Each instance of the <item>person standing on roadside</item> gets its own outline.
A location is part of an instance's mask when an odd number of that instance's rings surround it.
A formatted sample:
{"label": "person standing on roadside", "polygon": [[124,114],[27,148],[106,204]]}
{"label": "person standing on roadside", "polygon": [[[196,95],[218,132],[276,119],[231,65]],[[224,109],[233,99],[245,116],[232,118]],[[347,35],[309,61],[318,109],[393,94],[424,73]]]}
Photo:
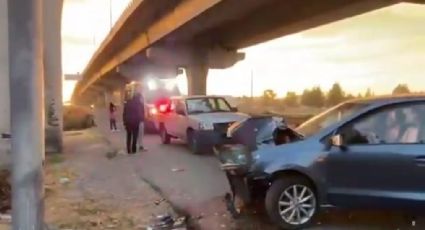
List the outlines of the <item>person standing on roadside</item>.
{"label": "person standing on roadside", "polygon": [[142,107],[140,117],[141,115],[141,120],[139,128],[139,135],[138,139],[139,149],[141,151],[146,151],[146,147],[145,149],[143,143],[144,133],[144,129],[145,111],[145,106],[144,99],[141,93],[139,96],[139,99]]}
{"label": "person standing on roadside", "polygon": [[127,145],[127,154],[135,154],[137,151],[137,145],[139,133],[139,127],[141,123],[144,119],[144,106],[141,100],[141,93],[137,93],[125,104],[123,114],[123,120],[127,135],[126,143]]}
{"label": "person standing on roadside", "polygon": [[110,126],[110,130],[113,131],[117,131],[116,118],[116,109],[117,109],[115,105],[111,102],[110,101],[109,110]]}

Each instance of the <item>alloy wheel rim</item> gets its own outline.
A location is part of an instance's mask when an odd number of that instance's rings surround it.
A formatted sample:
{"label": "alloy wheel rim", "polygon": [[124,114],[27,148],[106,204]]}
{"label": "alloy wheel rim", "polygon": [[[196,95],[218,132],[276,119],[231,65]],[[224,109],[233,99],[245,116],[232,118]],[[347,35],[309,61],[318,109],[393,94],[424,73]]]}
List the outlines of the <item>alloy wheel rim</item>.
{"label": "alloy wheel rim", "polygon": [[307,223],[313,216],[316,210],[316,199],[315,195],[311,189],[305,185],[301,185],[297,184],[289,187],[282,193],[279,199],[278,210],[281,217],[286,223],[293,225],[301,225]]}

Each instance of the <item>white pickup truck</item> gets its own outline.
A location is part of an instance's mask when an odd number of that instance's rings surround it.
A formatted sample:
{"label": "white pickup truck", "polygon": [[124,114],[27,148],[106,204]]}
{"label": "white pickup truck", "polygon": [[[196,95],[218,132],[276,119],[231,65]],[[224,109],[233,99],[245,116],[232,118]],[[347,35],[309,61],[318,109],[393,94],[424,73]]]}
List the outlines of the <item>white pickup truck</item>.
{"label": "white pickup truck", "polygon": [[222,97],[214,96],[183,96],[181,97],[171,97],[169,107],[166,113],[161,113],[158,117],[158,128],[161,138],[163,144],[169,144],[172,138],[178,138],[186,141],[192,152],[198,154],[202,152],[209,151],[213,145],[221,143],[226,140],[226,133],[229,126],[235,122],[245,120],[250,116],[237,112],[236,108],[231,107],[229,103]]}

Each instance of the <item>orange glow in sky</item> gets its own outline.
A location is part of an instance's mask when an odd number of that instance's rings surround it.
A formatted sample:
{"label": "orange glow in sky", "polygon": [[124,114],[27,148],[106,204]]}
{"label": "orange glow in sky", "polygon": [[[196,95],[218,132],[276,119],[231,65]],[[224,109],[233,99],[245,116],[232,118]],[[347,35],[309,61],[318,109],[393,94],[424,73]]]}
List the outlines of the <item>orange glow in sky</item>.
{"label": "orange glow in sky", "polygon": [[[288,91],[302,92],[307,87],[320,86],[325,90],[329,89],[334,82],[338,81],[344,89],[353,93],[364,92],[369,86],[377,93],[388,93],[399,83],[407,83],[412,90],[425,90],[425,67],[423,63],[425,50],[425,5],[403,3],[300,33],[284,37],[246,49],[246,59],[231,68],[223,70],[210,70],[208,80],[208,93],[238,96],[250,94],[250,74],[254,71],[254,95],[261,95],[265,89],[272,89],[281,97]],[[63,23],[63,65],[64,73],[81,73],[92,54],[109,30],[109,1],[101,0],[65,0]],[[129,0],[112,0],[114,22]],[[69,96],[74,84],[65,82],[64,89],[64,101]],[[187,88],[185,76],[178,76],[179,85],[184,92]]]}

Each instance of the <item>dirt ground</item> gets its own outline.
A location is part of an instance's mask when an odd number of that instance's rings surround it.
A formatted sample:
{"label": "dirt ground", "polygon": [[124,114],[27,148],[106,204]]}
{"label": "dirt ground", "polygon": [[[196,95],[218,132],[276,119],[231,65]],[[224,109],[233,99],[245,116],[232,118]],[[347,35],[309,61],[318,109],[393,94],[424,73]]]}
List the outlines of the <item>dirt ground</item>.
{"label": "dirt ground", "polygon": [[76,229],[80,230],[91,229],[145,229],[151,220],[153,216],[169,213],[174,216],[176,215],[169,203],[162,198],[160,194],[133,172],[135,159],[138,155],[132,156],[122,155],[114,151],[103,138],[92,131],[83,132],[69,132],[65,134],[65,154],[55,155],[46,157],[45,180],[45,219],[52,229]]}

